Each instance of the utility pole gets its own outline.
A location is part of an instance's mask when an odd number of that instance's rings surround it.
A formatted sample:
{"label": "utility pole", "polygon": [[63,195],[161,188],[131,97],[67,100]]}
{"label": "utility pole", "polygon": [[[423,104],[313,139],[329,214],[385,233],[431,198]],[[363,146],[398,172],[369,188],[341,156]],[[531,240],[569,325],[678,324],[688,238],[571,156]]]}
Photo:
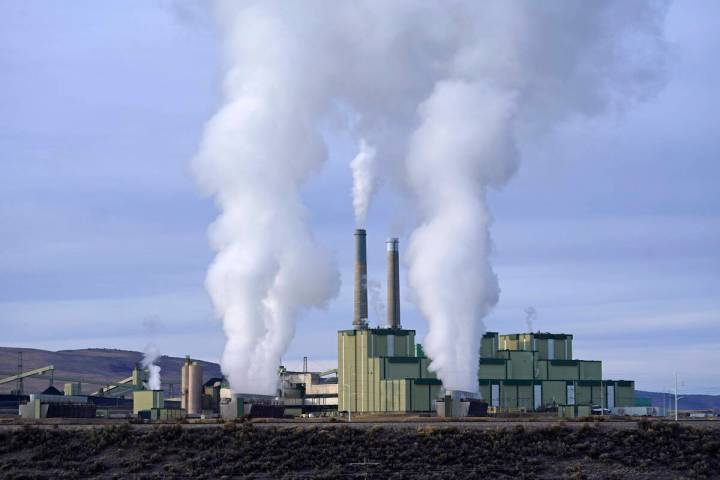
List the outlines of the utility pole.
{"label": "utility pole", "polygon": [[21,376],[23,368],[22,351],[18,351],[18,356],[17,373],[18,377],[16,383],[16,391],[17,395],[22,395],[24,389],[23,380]]}
{"label": "utility pole", "polygon": [[351,423],[352,419],[351,420],[352,402],[352,384],[348,382],[347,387],[348,385],[349,394],[349,398],[348,417],[348,422]]}
{"label": "utility pole", "polygon": [[678,419],[678,376],[676,371],[675,374],[675,397],[674,401],[675,413],[675,420],[677,423]]}

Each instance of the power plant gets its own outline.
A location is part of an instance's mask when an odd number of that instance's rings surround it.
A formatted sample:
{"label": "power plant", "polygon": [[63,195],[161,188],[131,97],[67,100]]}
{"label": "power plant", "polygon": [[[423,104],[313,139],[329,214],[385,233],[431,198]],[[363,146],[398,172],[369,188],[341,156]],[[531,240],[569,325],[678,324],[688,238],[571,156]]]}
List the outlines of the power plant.
{"label": "power plant", "polygon": [[[635,408],[634,381],[602,379],[602,363],[598,360],[582,360],[573,358],[573,335],[559,333],[529,332],[514,334],[485,333],[481,340],[477,373],[478,393],[446,391],[437,375],[430,368],[432,360],[425,355],[422,345],[416,342],[416,330],[402,328],[400,300],[400,244],[396,237],[385,241],[387,268],[386,326],[369,327],[368,308],[367,233],[363,228],[354,231],[354,298],[351,328],[337,331],[337,367],[320,372],[309,372],[306,358],[301,371],[291,371],[280,365],[278,371],[278,388],[275,395],[257,395],[250,392],[233,392],[224,377],[203,379],[203,365],[187,356],[182,363],[179,380],[166,380],[165,384],[180,384],[179,395],[148,388],[148,371],[137,366],[127,378],[107,383],[90,395],[81,395],[81,384],[93,382],[82,378],[68,378],[63,393],[51,387],[41,394],[2,396],[0,403],[14,406],[16,414],[26,418],[63,417],[135,417],[158,421],[215,418],[233,419],[249,415],[266,417],[346,415],[385,415],[389,414],[454,416],[546,412],[555,412],[561,416],[573,417]],[[20,367],[17,374],[0,379],[0,384],[18,384],[30,377],[60,380],[52,365],[24,372]]]}

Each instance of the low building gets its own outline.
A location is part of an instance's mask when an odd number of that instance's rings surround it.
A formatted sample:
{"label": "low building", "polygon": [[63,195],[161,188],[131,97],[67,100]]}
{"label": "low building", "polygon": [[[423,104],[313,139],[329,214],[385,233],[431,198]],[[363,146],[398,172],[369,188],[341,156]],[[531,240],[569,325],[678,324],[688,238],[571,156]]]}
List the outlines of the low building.
{"label": "low building", "polygon": [[52,418],[94,418],[96,415],[96,406],[88,401],[87,396],[68,396],[53,394],[31,394],[27,403],[19,405],[18,410],[19,415],[23,418],[29,419]]}
{"label": "low building", "polygon": [[136,415],[143,411],[148,411],[152,409],[160,409],[164,408],[164,395],[162,390],[142,390],[133,392],[133,413]]}
{"label": "low building", "polygon": [[308,413],[315,413],[337,411],[338,401],[338,386],[337,369],[333,369],[322,372],[301,372],[289,371],[280,366],[280,397],[283,403],[291,412]]}

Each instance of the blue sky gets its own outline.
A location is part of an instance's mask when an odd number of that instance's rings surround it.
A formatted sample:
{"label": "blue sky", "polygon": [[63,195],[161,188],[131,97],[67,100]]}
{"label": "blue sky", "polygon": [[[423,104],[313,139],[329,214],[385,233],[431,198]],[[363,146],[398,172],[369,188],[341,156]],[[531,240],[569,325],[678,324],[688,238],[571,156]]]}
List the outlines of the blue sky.
{"label": "blue sky", "polygon": [[[108,347],[140,350],[151,341],[164,353],[218,360],[224,341],[220,322],[214,316],[202,282],[212,255],[205,231],[217,212],[211,200],[201,195],[188,168],[207,120],[220,104],[220,40],[201,4],[164,1],[55,1],[7,0],[0,3],[0,345],[54,349]],[[636,379],[638,389],[666,390],[676,369],[687,391],[720,394],[720,200],[720,147],[716,115],[720,108],[720,68],[714,60],[720,47],[720,3],[698,1],[673,3],[665,25],[670,46],[667,86],[654,98],[618,116],[571,120],[537,143],[522,145],[524,161],[519,173],[504,190],[491,193],[496,249],[494,263],[502,288],[501,301],[485,323],[489,330],[512,333],[526,329],[523,308],[532,305],[538,313],[534,328],[575,334],[575,356],[603,360],[605,377]],[[336,255],[343,281],[340,294],[325,312],[311,312],[303,319],[285,360],[296,363],[304,354],[319,366],[332,363],[336,349],[335,330],[351,325],[352,210],[349,162],[355,153],[354,141],[335,131],[326,132],[330,161],[303,189],[317,237]],[[370,278],[384,280],[384,239],[390,231],[402,230],[401,253],[411,226],[387,213],[400,198],[385,188],[376,199],[368,215]],[[403,326],[417,329],[421,339],[427,328],[403,288]]]}

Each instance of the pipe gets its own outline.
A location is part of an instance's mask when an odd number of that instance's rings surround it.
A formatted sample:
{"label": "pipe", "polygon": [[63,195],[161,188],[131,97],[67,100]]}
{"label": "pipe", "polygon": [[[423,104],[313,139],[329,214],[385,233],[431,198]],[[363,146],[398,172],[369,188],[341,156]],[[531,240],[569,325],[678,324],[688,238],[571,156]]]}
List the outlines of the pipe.
{"label": "pipe", "polygon": [[365,229],[357,229],[355,232],[355,261],[354,284],[354,306],[353,329],[362,329],[367,328],[368,314],[367,279],[366,235]]}
{"label": "pipe", "polygon": [[391,238],[386,241],[387,251],[387,326],[390,328],[401,328],[400,317],[400,295],[399,272],[399,242],[398,238]]}

